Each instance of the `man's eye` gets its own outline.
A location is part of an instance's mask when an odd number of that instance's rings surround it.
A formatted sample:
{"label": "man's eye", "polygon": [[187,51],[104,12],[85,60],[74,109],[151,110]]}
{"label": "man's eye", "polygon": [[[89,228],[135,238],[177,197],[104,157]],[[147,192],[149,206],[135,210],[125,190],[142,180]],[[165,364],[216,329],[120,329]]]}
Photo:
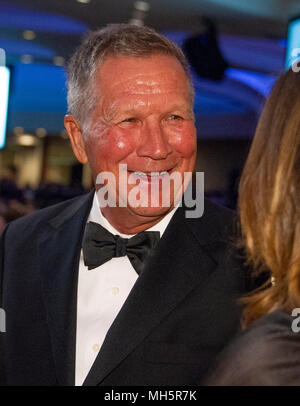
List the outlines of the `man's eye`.
{"label": "man's eye", "polygon": [[123,122],[127,122],[132,123],[137,121],[137,119],[133,117],[129,117],[131,118],[127,118],[123,120],[121,121]]}
{"label": "man's eye", "polygon": [[182,120],[183,118],[181,116],[177,115],[170,115],[169,118],[171,120]]}
{"label": "man's eye", "polygon": [[139,121],[137,118],[133,117],[129,117],[120,121],[120,122],[117,124],[123,128],[134,128],[138,125]]}

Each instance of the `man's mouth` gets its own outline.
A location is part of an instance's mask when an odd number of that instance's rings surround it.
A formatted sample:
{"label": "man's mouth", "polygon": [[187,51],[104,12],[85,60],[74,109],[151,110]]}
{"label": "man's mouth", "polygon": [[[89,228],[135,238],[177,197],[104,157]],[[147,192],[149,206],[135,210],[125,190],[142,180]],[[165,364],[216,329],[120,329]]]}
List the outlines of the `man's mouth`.
{"label": "man's mouth", "polygon": [[169,171],[153,172],[145,172],[139,171],[136,171],[132,172],[132,173],[137,176],[141,176],[154,177],[163,176],[169,173],[167,172]]}
{"label": "man's mouth", "polygon": [[175,167],[166,170],[156,171],[134,171],[128,170],[131,180],[138,180],[141,182],[145,183],[158,182],[163,180],[166,175],[170,175],[172,171],[173,171]]}
{"label": "man's mouth", "polygon": [[130,181],[134,181],[135,184],[137,180],[138,181],[141,186],[142,184],[147,185],[160,183],[168,173],[168,171],[152,172],[133,171],[130,175]]}

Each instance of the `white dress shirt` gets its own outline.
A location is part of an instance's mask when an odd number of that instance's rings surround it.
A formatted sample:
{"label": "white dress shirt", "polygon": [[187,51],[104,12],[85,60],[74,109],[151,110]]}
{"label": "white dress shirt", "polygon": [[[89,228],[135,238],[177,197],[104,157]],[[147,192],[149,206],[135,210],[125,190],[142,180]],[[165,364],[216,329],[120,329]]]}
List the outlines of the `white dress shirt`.
{"label": "white dress shirt", "polygon": [[[95,269],[89,270],[84,264],[82,250],[81,251],[78,280],[77,313],[76,350],[75,385],[78,386],[82,385],[88,373],[91,368],[102,345],[109,329],[124,303],[136,281],[138,276],[127,256],[115,258],[113,258]],[[88,220],[98,223],[114,235],[119,235],[125,238],[129,238],[134,235],[125,235],[120,233],[112,227],[110,223],[104,218],[99,207],[97,196],[95,192],[92,208]],[[166,215],[161,221],[146,231],[159,231],[161,237],[177,208],[174,208],[171,212]]]}

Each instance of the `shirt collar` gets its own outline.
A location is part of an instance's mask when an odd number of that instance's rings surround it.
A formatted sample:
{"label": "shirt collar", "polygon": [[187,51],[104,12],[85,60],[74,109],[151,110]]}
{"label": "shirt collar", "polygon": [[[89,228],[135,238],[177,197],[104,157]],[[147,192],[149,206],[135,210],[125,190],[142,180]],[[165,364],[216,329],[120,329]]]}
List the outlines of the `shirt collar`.
{"label": "shirt collar", "polygon": [[[119,235],[124,238],[129,238],[134,235],[123,234],[117,231],[108,221],[103,215],[100,209],[96,192],[95,192],[92,206],[88,220],[99,224],[110,232],[114,235]],[[161,238],[170,221],[178,207],[174,207],[166,216],[164,216],[162,220],[147,230],[148,231],[159,231]]]}

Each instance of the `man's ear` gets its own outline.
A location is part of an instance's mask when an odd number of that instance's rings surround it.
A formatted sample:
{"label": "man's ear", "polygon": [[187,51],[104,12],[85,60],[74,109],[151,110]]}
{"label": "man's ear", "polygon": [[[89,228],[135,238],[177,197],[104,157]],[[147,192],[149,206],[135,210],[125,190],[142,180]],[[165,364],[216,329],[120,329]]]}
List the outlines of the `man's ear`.
{"label": "man's ear", "polygon": [[64,118],[64,124],[67,132],[70,139],[73,151],[76,157],[80,163],[84,164],[88,162],[88,160],[85,149],[83,138],[82,130],[80,124],[75,118],[72,114],[67,114]]}

